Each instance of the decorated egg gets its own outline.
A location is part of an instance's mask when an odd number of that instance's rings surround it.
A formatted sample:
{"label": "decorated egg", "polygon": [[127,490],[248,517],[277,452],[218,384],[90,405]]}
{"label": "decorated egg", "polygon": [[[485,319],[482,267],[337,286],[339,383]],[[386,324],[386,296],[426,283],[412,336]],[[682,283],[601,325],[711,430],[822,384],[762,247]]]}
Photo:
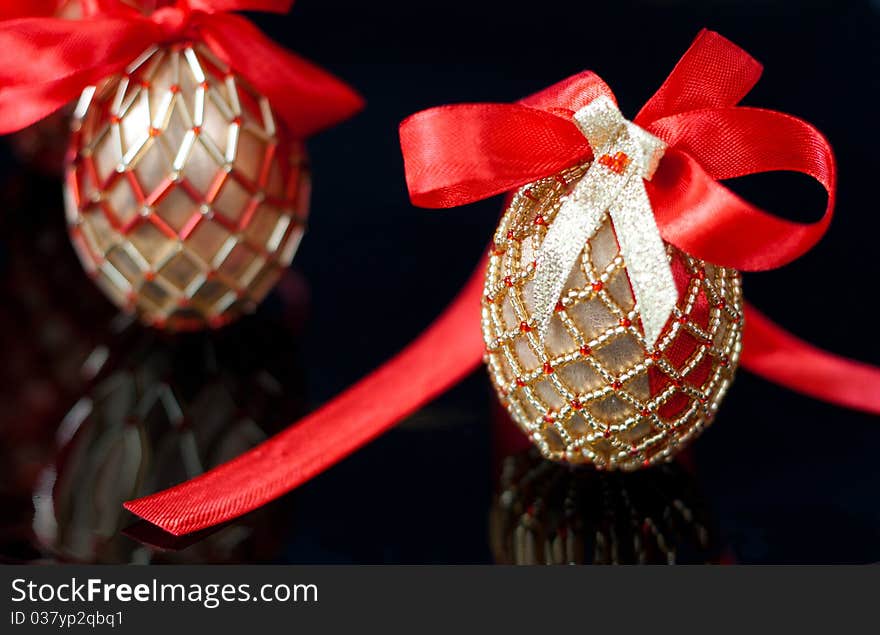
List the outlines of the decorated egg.
{"label": "decorated egg", "polygon": [[287,134],[266,99],[200,43],[152,47],[126,68],[124,73],[84,91],[75,112],[65,185],[69,231],[83,266],[116,305],[136,313],[145,324],[172,330],[187,330],[221,326],[252,309],[267,295],[291,261],[304,231],[308,208],[310,178],[303,144]]}
{"label": "decorated egg", "polygon": [[611,469],[634,470],[667,460],[711,423],[737,368],[742,338],[742,308],[741,277],[737,271],[705,263],[667,244],[666,253],[679,294],[673,313],[653,345],[647,344],[627,269],[611,219],[607,215],[583,246],[578,262],[569,275],[543,338],[539,332],[533,293],[538,258],[546,236],[564,200],[590,166],[585,164],[521,188],[513,197],[497,229],[489,261],[482,307],[482,327],[486,348],[485,360],[500,398],[515,422],[548,459]]}

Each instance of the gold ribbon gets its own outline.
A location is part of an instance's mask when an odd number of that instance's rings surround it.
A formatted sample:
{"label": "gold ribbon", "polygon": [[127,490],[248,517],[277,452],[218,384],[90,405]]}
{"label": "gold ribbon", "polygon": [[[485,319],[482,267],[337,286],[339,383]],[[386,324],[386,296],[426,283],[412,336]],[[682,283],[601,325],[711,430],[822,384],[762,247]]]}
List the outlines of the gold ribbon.
{"label": "gold ribbon", "polygon": [[573,114],[575,122],[593,149],[594,161],[569,195],[565,196],[555,219],[549,228],[537,259],[533,290],[533,296],[538,334],[543,341],[567,280],[589,238],[598,230],[606,214],[610,215],[627,271],[641,321],[647,348],[653,347],[678,301],[678,294],[667,254],[644,185],[644,180],[650,180],[666,148],[665,143],[624,118],[612,100],[602,95]]}

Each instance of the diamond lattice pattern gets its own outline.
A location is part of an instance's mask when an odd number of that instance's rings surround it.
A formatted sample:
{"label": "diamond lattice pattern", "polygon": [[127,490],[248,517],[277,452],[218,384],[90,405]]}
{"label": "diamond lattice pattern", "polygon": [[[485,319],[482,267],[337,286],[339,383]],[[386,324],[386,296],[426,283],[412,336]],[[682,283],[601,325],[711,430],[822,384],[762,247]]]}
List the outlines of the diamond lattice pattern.
{"label": "diamond lattice pattern", "polygon": [[200,44],[150,48],[120,76],[85,91],[76,109],[66,185],[67,214],[75,247],[87,271],[117,305],[137,312],[145,323],[174,330],[219,326],[256,306],[275,284],[282,269],[290,264],[305,228],[310,183],[302,144],[288,139],[265,99]]}
{"label": "diamond lattice pattern", "polygon": [[705,263],[667,245],[667,252],[681,292],[678,306],[655,347],[647,347],[641,331],[637,309],[611,222],[607,219],[585,246],[578,267],[571,273],[543,343],[538,336],[531,298],[531,286],[539,248],[563,198],[588,167],[580,166],[556,177],[544,179],[522,189],[513,199],[497,230],[487,274],[482,321],[490,376],[513,419],[548,458],[576,463],[591,463],[600,468],[637,469],[667,459],[710,423],[734,373],[741,345],[742,307],[740,276],[736,271]]}

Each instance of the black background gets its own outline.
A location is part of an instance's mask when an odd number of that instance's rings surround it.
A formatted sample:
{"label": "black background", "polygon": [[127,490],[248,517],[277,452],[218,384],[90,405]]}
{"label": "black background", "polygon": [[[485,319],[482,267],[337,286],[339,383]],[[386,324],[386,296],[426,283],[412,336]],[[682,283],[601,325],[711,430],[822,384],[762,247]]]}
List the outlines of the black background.
{"label": "black background", "polygon": [[[408,204],[396,131],[399,120],[421,108],[461,101],[512,101],[586,68],[598,72],[614,90],[624,113],[633,114],[656,89],[701,27],[713,28],[740,45],[765,64],[765,75],[744,103],[789,112],[813,122],[828,136],[838,156],[840,183],[836,217],[827,236],[811,253],[781,270],[745,275],[746,296],[766,313],[803,338],[830,350],[879,364],[877,232],[880,226],[876,196],[878,71],[880,67],[880,1],[654,0],[635,2],[431,0],[359,2],[300,0],[288,17],[255,16],[255,21],[276,39],[349,81],[368,99],[363,114],[309,142],[315,175],[310,229],[294,263],[311,287],[311,307],[300,359],[307,373],[309,404],[320,405],[401,348],[438,314],[467,277],[494,227],[501,201],[494,200],[446,211],[423,211]],[[713,426],[696,444],[694,453],[700,485],[713,510],[726,548],[738,562],[867,562],[880,560],[880,472],[877,468],[880,419],[820,403],[760,380],[742,371]],[[482,371],[438,401],[414,419],[302,488],[289,500],[293,523],[282,560],[292,562],[489,562],[486,520],[492,494],[490,389]],[[788,219],[817,220],[825,204],[820,189],[806,179],[776,175],[747,179],[733,187]]]}

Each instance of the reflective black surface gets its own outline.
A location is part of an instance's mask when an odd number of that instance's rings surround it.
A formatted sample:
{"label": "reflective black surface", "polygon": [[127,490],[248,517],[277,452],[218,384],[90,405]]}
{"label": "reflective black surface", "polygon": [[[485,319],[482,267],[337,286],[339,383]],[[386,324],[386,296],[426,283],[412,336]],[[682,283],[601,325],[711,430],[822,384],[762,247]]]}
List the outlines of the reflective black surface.
{"label": "reflective black surface", "polygon": [[[746,103],[792,112],[817,124],[835,145],[841,176],[837,216],[828,235],[814,251],[781,271],[746,275],[744,286],[748,299],[802,337],[843,354],[880,364],[880,338],[876,338],[876,183],[878,131],[874,110],[880,79],[880,6],[867,0],[788,2],[781,0],[657,0],[600,4],[550,0],[539,5],[504,2],[324,2],[301,0],[288,18],[256,18],[272,35],[354,83],[370,100],[366,113],[310,142],[315,174],[312,223],[288,281],[247,325],[180,345],[132,327],[120,329],[113,311],[82,273],[65,242],[59,186],[51,177],[26,176],[6,150],[0,158],[3,199],[0,246],[0,342],[5,360],[0,369],[0,549],[7,559],[71,559],[73,554],[33,537],[33,491],[59,457],[58,426],[84,396],[98,403],[101,383],[116,373],[129,378],[168,355],[184,378],[162,374],[160,385],[187,385],[185,402],[218,377],[204,361],[205,350],[260,350],[261,324],[285,326],[293,351],[266,359],[296,407],[306,411],[324,402],[402,347],[443,308],[473,267],[498,217],[498,200],[440,213],[414,209],[407,202],[396,132],[398,120],[423,107],[457,101],[510,101],[584,68],[594,68],[612,85],[625,112],[633,113],[662,80],[701,26],[710,26],[742,45],[764,63],[767,72]],[[670,493],[698,511],[711,542],[704,544],[677,524],[689,561],[760,563],[860,563],[880,561],[880,419],[809,400],[740,371],[715,423],[696,444],[676,482],[685,488]],[[247,520],[266,551],[228,550],[220,555],[199,543],[179,554],[143,554],[143,559],[269,559],[279,562],[487,563],[494,561],[490,524],[507,451],[498,447],[489,383],[480,372],[395,430],[281,501],[274,516]],[[812,184],[775,175],[744,180],[733,187],[784,216],[810,221],[820,214],[821,197]],[[215,369],[243,387],[261,363],[231,358]],[[103,510],[116,529],[131,520],[114,516],[119,493],[94,474],[92,496],[112,494]],[[577,508],[584,537],[597,515],[584,485]],[[114,534],[106,559],[130,560],[135,547]],[[271,407],[261,423],[269,431],[290,419],[284,407]],[[185,476],[182,462],[163,477],[138,481],[158,487]],[[660,524],[669,503],[648,497],[647,515]],[[103,366],[87,360],[100,346],[111,352]],[[595,548],[579,551],[581,561],[597,560]],[[79,504],[71,497],[63,508],[68,519]],[[650,561],[664,560],[664,550],[652,549]],[[649,491],[625,480],[623,490]],[[119,420],[103,425],[126,429]]]}

